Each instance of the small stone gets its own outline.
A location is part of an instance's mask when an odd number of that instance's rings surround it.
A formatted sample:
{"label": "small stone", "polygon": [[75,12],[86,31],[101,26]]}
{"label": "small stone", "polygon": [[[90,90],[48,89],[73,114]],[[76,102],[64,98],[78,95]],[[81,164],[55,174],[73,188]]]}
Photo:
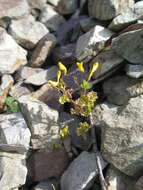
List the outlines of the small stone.
{"label": "small stone", "polygon": [[88,2],[88,6],[89,14],[91,17],[96,18],[100,20],[108,20],[112,19],[116,16],[120,14],[126,10],[128,8],[132,7],[134,5],[134,1],[132,0],[122,0],[124,1],[116,0],[102,0],[104,1],[96,0],[89,0]]}
{"label": "small stone", "polygon": [[29,11],[29,7],[27,1],[28,0],[1,0],[0,3],[0,18],[7,17],[18,19],[27,15],[28,15]]}
{"label": "small stone", "polygon": [[0,183],[0,189],[3,190],[10,190],[14,188],[19,187],[25,184],[26,181],[27,171],[25,160],[25,156],[21,154],[12,153],[0,152],[0,176],[1,174]]}
{"label": "small stone", "polygon": [[28,0],[28,2],[31,7],[31,8],[40,9],[41,9],[46,6],[47,0]]}
{"label": "small stone", "polygon": [[55,66],[50,67],[49,69],[45,70],[33,75],[28,77],[24,82],[24,83],[29,84],[35,85],[38,86],[42,85],[48,82],[48,80],[55,80],[57,76],[57,72],[58,68]]}
{"label": "small stone", "polygon": [[59,115],[57,111],[51,108],[44,103],[36,99],[29,96],[23,96],[18,99],[18,100],[21,110],[22,113],[24,117],[31,132],[31,143],[34,149],[35,148],[36,149],[41,148],[50,147],[54,144],[59,141],[60,138],[58,121]]}
{"label": "small stone", "polygon": [[6,33],[6,31],[4,29],[0,28],[0,74],[11,74],[18,70],[20,66],[25,65],[27,62],[26,55],[27,57],[27,51],[20,47],[10,35]]}
{"label": "small stone", "polygon": [[31,134],[24,119],[20,113],[12,113],[14,114],[2,115],[0,117],[0,131],[1,129],[0,138],[0,149],[4,150],[2,151],[17,152],[22,153],[27,151],[29,147],[30,140]]}
{"label": "small stone", "polygon": [[12,20],[12,21],[9,27],[9,32],[17,42],[19,44],[25,48],[27,49],[31,49],[34,48],[38,41],[44,36],[48,33],[49,33],[49,30],[41,23],[37,21],[35,21],[34,17],[32,17],[31,15],[27,17],[22,19],[16,20]]}
{"label": "small stone", "polygon": [[47,56],[49,56],[52,50],[55,45],[57,40],[56,41],[56,37],[52,34],[48,34],[42,38],[38,43],[32,53],[29,61],[29,65],[33,67],[39,67],[43,65],[46,60]]}
{"label": "small stone", "polygon": [[28,181],[33,182],[41,181],[45,181],[49,179],[48,178],[56,177],[57,178],[61,176],[68,165],[69,161],[68,156],[64,148],[59,148],[57,149],[50,150],[48,149],[43,149],[36,152],[31,155],[31,157],[29,157],[27,161],[28,171]]}
{"label": "small stone", "polygon": [[[143,54],[143,40],[142,36],[143,34],[143,30],[141,29],[136,29],[138,30],[130,31],[126,32],[119,35],[118,37],[114,38],[113,39],[111,44],[112,48],[117,54],[121,56],[125,59],[132,63],[137,64],[142,64]],[[133,42],[135,43],[132,43]]]}
{"label": "small stone", "polygon": [[39,21],[43,23],[50,31],[57,31],[57,30],[60,26],[66,22],[63,16],[62,16],[57,12],[56,12],[52,6],[48,5],[47,6],[43,8],[39,17]]}
{"label": "small stone", "polygon": [[138,180],[135,187],[136,187],[136,190],[142,190],[143,188],[143,176],[141,176]]}
{"label": "small stone", "polygon": [[[64,173],[61,178],[61,189],[64,190],[71,190],[75,189],[78,190],[82,190],[89,189],[91,186],[94,179],[98,174],[98,171],[96,163],[96,157],[95,153],[89,153],[85,151],[84,151],[73,161]],[[101,156],[100,155],[101,163],[102,170],[106,166],[106,164],[103,160]]]}
{"label": "small stone", "polygon": [[143,65],[136,65],[128,64],[125,69],[126,70],[126,74],[130,77],[135,78],[139,78],[143,76]]}
{"label": "small stone", "polygon": [[105,44],[105,43],[113,34],[112,32],[102,26],[98,25],[95,26],[95,27],[88,32],[79,37],[79,38],[76,45],[76,58],[80,61],[88,62],[90,59],[98,54],[100,50],[104,48]]}
{"label": "small stone", "polygon": [[57,6],[58,12],[59,12],[64,15],[68,14],[72,14],[73,13],[77,10],[78,6],[78,1],[76,0],[67,0],[69,1],[65,0],[59,0],[59,2]]}

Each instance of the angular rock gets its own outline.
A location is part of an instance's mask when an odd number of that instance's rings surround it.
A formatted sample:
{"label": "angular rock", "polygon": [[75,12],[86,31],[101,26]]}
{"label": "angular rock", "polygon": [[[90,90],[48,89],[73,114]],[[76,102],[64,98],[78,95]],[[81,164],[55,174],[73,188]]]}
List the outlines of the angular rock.
{"label": "angular rock", "polygon": [[28,0],[29,5],[33,8],[40,9],[41,9],[46,6],[47,0]]}
{"label": "angular rock", "polygon": [[41,182],[35,186],[33,190],[53,190],[53,184],[56,189],[56,186],[54,182],[52,181],[49,181],[45,182]]}
{"label": "angular rock", "polygon": [[130,78],[126,76],[116,76],[104,82],[103,87],[104,93],[107,97],[108,102],[112,103],[113,104],[120,105],[127,104],[127,103],[129,99],[140,95],[143,94],[143,81],[142,81],[135,79]]}
{"label": "angular rock", "polygon": [[134,1],[132,0],[126,0],[122,1],[118,0],[114,1],[115,0],[102,0],[104,1],[96,0],[89,0],[88,3],[88,5],[89,15],[100,20],[108,20],[112,19],[116,16],[123,12],[128,8],[132,7],[134,3]]}
{"label": "angular rock", "polygon": [[100,105],[101,107],[101,113],[97,115],[98,120],[99,120],[102,127],[102,138],[101,140],[102,144],[101,148],[104,159],[115,166],[117,168],[124,173],[130,176],[134,176],[137,177],[141,175],[143,170],[143,136],[142,138],[143,122],[142,118],[143,110],[143,95],[130,99],[127,105],[123,106],[116,106],[112,104],[110,104],[104,103]]}
{"label": "angular rock", "polygon": [[135,187],[136,187],[136,190],[142,190],[143,188],[143,176],[141,176],[138,180]]}
{"label": "angular rock", "polygon": [[27,49],[31,49],[34,48],[38,41],[44,36],[48,33],[49,33],[49,30],[41,23],[37,21],[35,21],[34,17],[32,17],[31,15],[27,17],[22,19],[17,20],[13,20],[10,25],[9,28],[9,32],[17,42],[19,44],[25,48]]}
{"label": "angular rock", "polygon": [[70,1],[64,0],[60,0],[57,6],[58,12],[59,12],[64,15],[67,14],[71,14],[75,12],[78,7],[78,1],[76,0],[68,0]]}
{"label": "angular rock", "polygon": [[22,153],[27,151],[29,147],[30,140],[31,134],[24,119],[20,113],[13,113],[15,114],[1,115],[0,118],[0,149],[4,150],[2,151],[7,151],[18,152]]}
{"label": "angular rock", "polygon": [[96,27],[94,26],[98,23],[95,21],[95,19],[88,17],[84,17],[86,18],[82,18],[79,22],[80,22],[80,25],[83,31],[86,32],[87,32],[94,27]]}
{"label": "angular rock", "polygon": [[49,5],[47,5],[47,6],[43,8],[39,17],[39,21],[43,23],[50,31],[56,31],[61,25],[65,23],[65,21],[64,17],[59,14],[59,13],[55,11],[53,7]]}
{"label": "angular rock", "polygon": [[[98,171],[96,163],[95,153],[89,153],[84,151],[73,161],[64,173],[61,178],[61,189],[64,190],[73,190],[71,189],[82,190],[89,189],[91,186],[94,178],[98,175]],[[103,170],[106,165],[106,164],[100,156],[101,160],[101,164]]]}
{"label": "angular rock", "polygon": [[48,56],[49,56],[52,50],[56,43],[56,38],[55,36],[51,34],[48,34],[42,38],[38,43],[36,47],[33,51],[30,58],[29,62],[30,66],[35,67],[40,67],[45,61],[47,57]]}
{"label": "angular rock", "polygon": [[59,69],[55,66],[50,67],[49,69],[45,70],[33,75],[28,77],[24,82],[24,83],[31,84],[38,86],[42,85],[48,82],[48,80],[55,80],[57,75],[57,70]]}
{"label": "angular rock", "polygon": [[14,81],[11,75],[3,75],[1,79],[0,92],[0,109],[2,109],[5,102],[5,100],[11,87],[13,86]]}
{"label": "angular rock", "polygon": [[126,70],[126,74],[130,77],[135,78],[139,78],[143,76],[143,65],[136,65],[128,64],[125,69]]}
{"label": "angular rock", "polygon": [[43,102],[49,106],[50,107],[56,110],[60,110],[61,112],[62,107],[60,103],[59,102],[60,92],[59,94],[58,90],[52,87],[50,87],[52,86],[48,84],[44,84],[41,88],[31,94],[33,98],[35,98]]}
{"label": "angular rock", "polygon": [[27,63],[27,59],[26,58],[27,54],[26,50],[25,50],[18,45],[13,38],[9,35],[8,35],[4,29],[0,28],[0,64],[0,74],[11,74],[15,72],[21,66],[26,64]]}
{"label": "angular rock", "polygon": [[59,131],[59,127],[57,123],[58,119],[59,116],[57,111],[55,110],[54,110],[42,102],[36,99],[29,96],[23,96],[18,99],[20,105],[21,111],[24,117],[31,132],[31,143],[34,149],[41,148],[50,147],[54,144],[59,141],[60,137]]}
{"label": "angular rock", "polygon": [[26,16],[24,15],[28,15],[29,11],[29,7],[27,1],[28,0],[1,0],[0,3],[0,18],[6,17],[15,18],[17,19]]}
{"label": "angular rock", "polygon": [[[112,48],[117,54],[121,56],[125,59],[132,63],[138,64],[142,64],[143,54],[143,39],[142,37],[143,33],[143,29],[136,29],[138,30],[130,31],[126,32],[119,35],[118,37],[114,38],[113,39],[111,44]],[[132,43],[133,42],[135,43]]]}
{"label": "angular rock", "polygon": [[59,4],[60,0],[47,0],[47,2],[55,6],[57,6]]}
{"label": "angular rock", "polygon": [[76,45],[76,58],[80,61],[88,62],[93,56],[96,56],[99,51],[104,48],[105,43],[113,34],[112,32],[102,26],[98,25],[95,26],[95,27],[88,32],[79,37],[79,38]]}
{"label": "angular rock", "polygon": [[0,173],[1,177],[0,182],[0,189],[3,190],[12,190],[14,188],[22,186],[26,181],[27,170],[25,160],[25,156],[20,154],[12,153],[0,152]]}
{"label": "angular rock", "polygon": [[46,149],[40,150],[32,154],[31,157],[29,157],[27,161],[28,171],[28,180],[30,183],[40,181],[44,181],[48,180],[48,178],[56,177],[56,178],[60,177],[68,165],[69,161],[68,156],[64,148],[59,148],[61,149],[56,149],[50,150]]}
{"label": "angular rock", "polygon": [[138,1],[140,2],[135,3],[133,7],[129,9],[126,10],[126,11],[114,18],[112,22],[110,23],[109,28],[110,29],[116,31],[120,30],[124,28],[130,24],[138,20],[143,18],[143,1]]}
{"label": "angular rock", "polygon": [[82,150],[88,150],[90,147],[92,143],[91,140],[90,135],[88,132],[86,135],[86,139],[84,139],[81,137],[77,136],[77,135],[76,131],[79,126],[79,124],[81,121],[77,116],[69,114],[65,112],[61,112],[60,115],[59,120],[61,127],[63,127],[67,125],[68,126],[69,126],[71,141],[72,145],[73,145],[78,148]]}

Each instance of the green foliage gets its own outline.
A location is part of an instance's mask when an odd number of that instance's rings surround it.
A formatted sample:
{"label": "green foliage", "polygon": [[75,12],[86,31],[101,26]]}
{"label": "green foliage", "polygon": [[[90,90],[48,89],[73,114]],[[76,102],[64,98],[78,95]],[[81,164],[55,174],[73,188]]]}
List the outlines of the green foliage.
{"label": "green foliage", "polygon": [[65,104],[66,102],[70,102],[70,96],[69,98],[68,94],[64,94],[59,98],[59,102],[62,104]]}
{"label": "green foliage", "polygon": [[77,135],[83,137],[85,140],[86,138],[86,133],[89,131],[90,127],[89,123],[85,122],[81,122],[80,121],[79,126],[77,129]]}
{"label": "green foliage", "polygon": [[16,113],[20,111],[19,108],[18,102],[12,97],[11,96],[7,96],[5,102],[5,106],[6,104],[7,109],[6,109],[8,113]]}
{"label": "green foliage", "polygon": [[84,79],[80,86],[81,88],[86,90],[91,89],[92,85],[87,81],[85,80]]}

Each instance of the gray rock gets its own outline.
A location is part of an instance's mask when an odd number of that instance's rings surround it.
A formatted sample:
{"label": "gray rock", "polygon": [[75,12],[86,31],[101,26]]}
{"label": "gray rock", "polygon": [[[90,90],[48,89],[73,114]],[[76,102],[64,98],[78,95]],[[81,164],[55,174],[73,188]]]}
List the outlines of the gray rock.
{"label": "gray rock", "polygon": [[31,134],[24,119],[21,114],[17,113],[13,113],[15,114],[1,115],[0,118],[0,149],[2,149],[4,151],[10,151],[21,152],[19,153],[25,152],[28,150],[30,141]]}
{"label": "gray rock", "polygon": [[76,58],[81,61],[87,62],[94,56],[96,56],[99,51],[104,48],[105,43],[113,34],[112,32],[102,26],[98,25],[95,26],[95,27],[88,32],[79,37],[79,38],[76,45]]}
{"label": "gray rock", "polygon": [[29,62],[30,66],[35,67],[40,67],[45,61],[47,57],[48,56],[49,56],[52,50],[55,45],[57,40],[55,36],[52,34],[48,34],[42,38],[38,43],[36,47],[33,51],[30,58]]}
{"label": "gray rock", "polygon": [[97,23],[95,19],[88,17],[84,17],[86,18],[81,18],[80,22],[79,20],[80,24],[80,25],[83,31],[86,32],[87,32],[94,27]]}
{"label": "gray rock", "polygon": [[3,190],[10,190],[14,188],[22,186],[26,181],[27,170],[25,160],[25,156],[20,154],[12,153],[0,152],[0,173],[1,177],[0,182],[0,189]]}
{"label": "gray rock", "polygon": [[110,23],[109,28],[110,29],[116,31],[120,30],[124,28],[130,24],[138,20],[138,19],[142,19],[143,17],[143,1],[138,1],[140,2],[135,3],[133,7],[129,9],[128,9],[124,12],[119,15],[113,19],[114,20]]}
{"label": "gray rock", "polygon": [[48,33],[49,33],[49,30],[41,23],[37,21],[35,21],[34,17],[30,16],[17,20],[12,20],[12,21],[9,27],[9,31],[10,33],[17,42],[19,44],[25,48],[30,49],[34,48],[38,41],[44,36]]}
{"label": "gray rock", "polygon": [[47,2],[55,6],[59,6],[58,5],[60,1],[61,0],[47,0]]}
{"label": "gray rock", "polygon": [[[136,29],[138,30],[130,31],[126,32],[119,35],[118,37],[114,38],[113,39],[111,45],[113,49],[117,54],[121,56],[125,59],[132,63],[138,64],[142,64],[143,54],[143,39],[142,37],[143,33],[143,29]],[[135,43],[132,43],[133,42]]]}
{"label": "gray rock", "polygon": [[96,0],[89,0],[88,3],[88,5],[89,15],[100,20],[108,20],[113,19],[113,18],[121,13],[128,8],[132,7],[134,3],[134,1],[132,0],[126,0],[123,2],[119,0],[102,0],[104,1]]}
{"label": "gray rock", "polygon": [[130,77],[135,78],[139,78],[143,76],[143,65],[136,65],[128,64],[125,69],[126,70],[126,74]]}
{"label": "gray rock", "polygon": [[57,8],[60,13],[64,15],[65,14],[71,14],[75,12],[77,10],[78,6],[78,1],[76,0],[67,0],[69,1],[65,0],[60,0],[58,3]]}
{"label": "gray rock", "polygon": [[[89,153],[84,151],[73,161],[64,173],[61,178],[61,189],[64,190],[73,190],[71,189],[82,190],[89,189],[91,186],[94,178],[98,175],[98,171],[96,163],[95,153]],[[101,157],[102,170],[104,168],[106,164],[105,163]]]}
{"label": "gray rock", "polygon": [[43,23],[50,31],[56,31],[60,26],[66,22],[63,16],[62,16],[57,12],[56,12],[52,6],[48,5],[47,6],[43,8],[39,17],[39,21]]}
{"label": "gray rock", "polygon": [[42,182],[36,185],[33,190],[53,190],[53,186],[56,188],[54,183],[51,181],[52,182],[48,181],[50,182]]}
{"label": "gray rock", "polygon": [[46,4],[47,0],[28,0],[29,5],[33,8],[40,9],[41,9],[46,6]]}
{"label": "gray rock", "polygon": [[18,70],[20,66],[25,65],[27,63],[27,59],[26,58],[27,54],[26,50],[25,50],[19,46],[11,36],[7,34],[5,30],[1,28],[0,29],[0,64],[0,74],[11,74]]}
{"label": "gray rock", "polygon": [[42,102],[36,99],[29,96],[23,96],[18,99],[20,105],[21,111],[26,121],[29,128],[30,128],[31,134],[32,136],[31,141],[33,148],[41,148],[50,147],[54,144],[59,141],[60,137],[59,131],[59,127],[57,123],[58,119],[59,116],[57,111],[55,110],[54,110]]}
{"label": "gray rock", "polygon": [[130,78],[126,76],[116,76],[104,82],[103,87],[104,92],[107,97],[108,102],[113,103],[111,104],[121,105],[126,104],[130,98],[138,96],[142,94],[143,94],[143,81],[142,81],[135,79]]}
{"label": "gray rock", "polygon": [[28,15],[29,11],[29,7],[27,1],[28,0],[1,0],[0,3],[0,18],[6,17],[15,18],[17,19],[22,17],[26,15]]}
{"label": "gray rock", "polygon": [[33,75],[28,77],[24,82],[24,83],[31,84],[38,86],[42,85],[48,82],[48,80],[55,80],[57,75],[57,70],[59,69],[55,66],[50,67],[49,69],[45,70]]}
{"label": "gray rock", "polygon": [[143,188],[143,176],[141,176],[138,180],[135,187],[136,187],[136,190],[142,190]]}
{"label": "gray rock", "polygon": [[143,112],[143,97],[142,95],[135,98],[130,99],[127,105],[123,106],[116,106],[112,104],[109,104],[105,103],[101,104],[101,113],[97,116],[100,121],[100,123],[102,127],[102,138],[101,140],[102,144],[101,148],[104,159],[115,166],[117,168],[124,173],[130,176],[134,176],[136,177],[141,175],[142,174],[143,166],[143,146],[142,148],[143,140],[142,134],[143,126],[142,116]]}

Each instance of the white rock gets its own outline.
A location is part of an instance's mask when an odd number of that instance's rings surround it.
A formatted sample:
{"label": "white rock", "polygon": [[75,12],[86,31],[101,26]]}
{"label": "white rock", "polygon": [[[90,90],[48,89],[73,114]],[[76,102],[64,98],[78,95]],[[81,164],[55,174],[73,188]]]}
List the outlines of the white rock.
{"label": "white rock", "polygon": [[40,9],[42,9],[46,4],[47,0],[28,0],[29,5],[33,8]]}
{"label": "white rock", "polygon": [[136,65],[128,64],[125,69],[126,70],[126,74],[130,77],[135,78],[139,78],[143,76],[143,65]]}

